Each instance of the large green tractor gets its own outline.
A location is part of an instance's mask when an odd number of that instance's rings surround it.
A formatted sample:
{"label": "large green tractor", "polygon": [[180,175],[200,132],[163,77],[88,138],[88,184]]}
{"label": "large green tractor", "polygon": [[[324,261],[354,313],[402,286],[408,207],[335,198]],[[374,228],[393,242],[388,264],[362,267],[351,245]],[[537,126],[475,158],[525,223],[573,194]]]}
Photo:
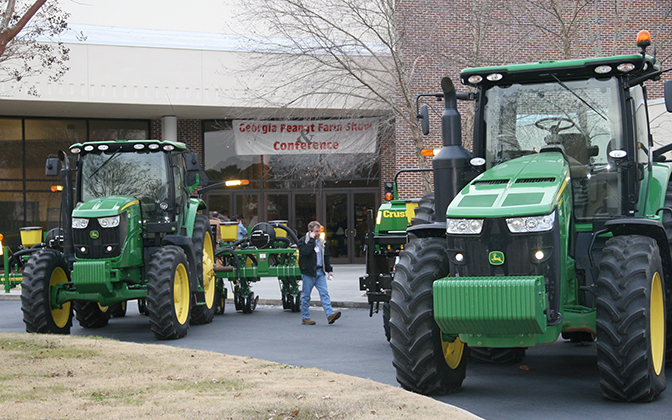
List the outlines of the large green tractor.
{"label": "large green tractor", "polygon": [[[464,69],[459,77],[473,92],[457,94],[451,79],[442,79],[442,93],[435,94],[446,103],[442,118],[443,147],[433,160],[435,191],[435,223],[408,227],[409,240],[399,257],[391,285],[390,320],[391,343],[398,382],[406,389],[425,394],[455,392],[465,379],[469,350],[478,349],[482,354],[518,351],[562,338],[577,342],[596,341],[597,362],[603,396],[618,401],[651,401],[666,388],[665,365],[668,337],[667,325],[672,315],[672,258],[669,245],[672,238],[672,164],[664,155],[672,144],[655,150],[649,128],[645,81],[658,80],[663,72],[654,57],[645,54],[649,39],[637,39],[642,53],[612,57]],[[462,147],[461,119],[457,107],[457,99],[475,102],[473,154]],[[428,107],[423,105],[419,115],[425,134],[429,131]],[[667,110],[672,110],[672,87],[665,83]]]}
{"label": "large green tractor", "polygon": [[47,159],[46,173],[51,176],[58,175],[59,161],[62,187],[61,228],[58,232],[59,240],[34,253],[24,265],[21,297],[24,322],[27,332],[69,334],[74,313],[82,328],[97,328],[106,326],[111,315],[124,315],[127,301],[137,300],[141,311],[148,316],[152,330],[158,339],[177,339],[185,336],[190,324],[203,324],[211,322],[215,313],[214,248],[205,204],[201,199],[189,197],[199,184],[207,184],[207,177],[198,162],[198,157],[182,143],[152,140],[119,140],[75,144],[70,147],[73,158],[60,151],[58,156]]}

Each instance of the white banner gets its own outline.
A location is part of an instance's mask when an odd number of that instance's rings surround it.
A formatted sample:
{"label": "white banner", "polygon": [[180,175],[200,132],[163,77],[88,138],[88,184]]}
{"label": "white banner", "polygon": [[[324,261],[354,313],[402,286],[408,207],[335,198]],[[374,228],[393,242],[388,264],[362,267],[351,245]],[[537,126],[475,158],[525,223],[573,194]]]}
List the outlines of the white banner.
{"label": "white banner", "polygon": [[275,155],[292,154],[375,153],[379,120],[375,118],[360,118],[358,119],[345,119],[297,121],[268,121],[234,120],[233,124],[236,155]]}

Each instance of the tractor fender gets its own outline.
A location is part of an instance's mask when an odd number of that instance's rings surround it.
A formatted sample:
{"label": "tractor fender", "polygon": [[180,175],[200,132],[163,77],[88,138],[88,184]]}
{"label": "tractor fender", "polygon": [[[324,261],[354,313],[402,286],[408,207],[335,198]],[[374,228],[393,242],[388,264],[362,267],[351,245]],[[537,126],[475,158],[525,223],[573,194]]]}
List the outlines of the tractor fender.
{"label": "tractor fender", "polygon": [[162,240],[162,245],[173,245],[182,248],[186,255],[189,267],[188,268],[189,277],[192,294],[198,290],[199,282],[199,276],[197,270],[197,263],[194,244],[192,238],[190,237],[179,235],[165,235]]}
{"label": "tractor fender", "polygon": [[201,209],[207,216],[207,205],[201,198],[190,198],[185,207],[185,212],[184,227],[186,227],[186,235],[193,238],[193,230],[196,216]]}
{"label": "tractor fender", "polygon": [[619,219],[613,219],[606,222],[604,228],[615,236],[630,235],[641,235],[651,237],[656,241],[661,252],[661,258],[664,272],[663,274],[666,284],[672,285],[672,256],[666,233],[662,223],[656,220],[640,218],[623,218]]}
{"label": "tractor fender", "polygon": [[406,232],[410,235],[413,235],[418,238],[435,237],[446,237],[446,221],[443,222],[439,222],[424,224],[417,225],[408,227]]}

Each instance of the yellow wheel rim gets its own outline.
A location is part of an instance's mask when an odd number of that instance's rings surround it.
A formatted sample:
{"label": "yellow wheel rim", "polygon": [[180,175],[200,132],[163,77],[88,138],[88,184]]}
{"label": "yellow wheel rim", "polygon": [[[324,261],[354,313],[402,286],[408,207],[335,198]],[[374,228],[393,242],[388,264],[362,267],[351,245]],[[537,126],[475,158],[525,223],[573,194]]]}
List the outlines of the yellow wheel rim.
{"label": "yellow wheel rim", "polygon": [[174,281],[174,307],[177,320],[181,325],[185,324],[188,318],[190,303],[190,292],[188,275],[187,270],[184,264],[179,264],[175,270]]}
{"label": "yellow wheel rim", "polygon": [[650,319],[650,330],[651,352],[654,370],[656,375],[660,375],[663,367],[663,363],[665,347],[665,314],[662,284],[659,273],[657,271],[653,277],[651,286]]}
{"label": "yellow wheel rim", "polygon": [[464,350],[464,344],[458,337],[452,342],[445,341],[444,342],[442,338],[442,344],[443,354],[446,362],[450,369],[456,369],[459,365],[462,359],[463,354]]}
{"label": "yellow wheel rim", "polygon": [[[58,328],[62,328],[66,327],[69,321],[70,315],[70,302],[67,302],[62,305],[62,308],[52,308],[51,311],[52,318],[55,324]],[[67,274],[65,272],[61,267],[57,267],[57,268],[53,270],[50,280],[50,287],[54,286],[60,283],[68,282]]]}
{"label": "yellow wheel rim", "polygon": [[204,241],[202,266],[203,268],[203,286],[205,294],[205,301],[207,308],[212,308],[214,301],[216,285],[214,269],[214,252],[210,235],[206,233]]}

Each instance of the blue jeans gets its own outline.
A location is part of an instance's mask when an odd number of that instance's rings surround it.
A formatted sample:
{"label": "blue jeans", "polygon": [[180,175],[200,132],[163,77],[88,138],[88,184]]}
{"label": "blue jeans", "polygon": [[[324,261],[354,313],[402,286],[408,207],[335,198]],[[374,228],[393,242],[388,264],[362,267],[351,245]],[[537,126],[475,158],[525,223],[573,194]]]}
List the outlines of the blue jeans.
{"label": "blue jeans", "polygon": [[301,308],[302,318],[306,319],[310,318],[309,309],[310,295],[314,286],[318,290],[323,309],[328,318],[333,312],[330,299],[328,292],[327,282],[324,271],[318,268],[316,277],[312,277],[302,274],[302,289]]}

